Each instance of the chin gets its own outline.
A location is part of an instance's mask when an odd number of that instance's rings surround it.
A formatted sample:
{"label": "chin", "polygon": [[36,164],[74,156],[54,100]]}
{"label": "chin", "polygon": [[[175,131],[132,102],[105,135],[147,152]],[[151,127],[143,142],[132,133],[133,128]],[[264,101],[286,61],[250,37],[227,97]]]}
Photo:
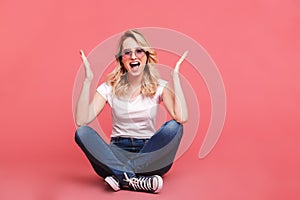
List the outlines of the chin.
{"label": "chin", "polygon": [[144,71],[132,72],[134,71],[129,71],[129,74],[132,76],[139,76],[144,73],[142,72]]}

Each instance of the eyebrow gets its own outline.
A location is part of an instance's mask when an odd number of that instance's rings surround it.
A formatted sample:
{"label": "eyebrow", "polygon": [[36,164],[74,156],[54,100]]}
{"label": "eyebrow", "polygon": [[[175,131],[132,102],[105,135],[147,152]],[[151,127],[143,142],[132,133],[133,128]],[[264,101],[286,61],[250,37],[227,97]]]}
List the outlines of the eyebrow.
{"label": "eyebrow", "polygon": [[126,50],[130,50],[141,49],[145,49],[142,47],[137,47],[135,48],[129,48],[123,49],[123,51]]}

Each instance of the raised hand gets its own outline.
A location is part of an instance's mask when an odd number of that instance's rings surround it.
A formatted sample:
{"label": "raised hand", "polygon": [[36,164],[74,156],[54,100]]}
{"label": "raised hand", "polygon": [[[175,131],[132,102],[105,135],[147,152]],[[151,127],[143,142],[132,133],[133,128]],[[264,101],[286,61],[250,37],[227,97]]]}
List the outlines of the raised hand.
{"label": "raised hand", "polygon": [[174,72],[177,73],[179,73],[179,71],[181,64],[186,57],[188,53],[188,51],[185,51],[181,57],[177,62],[175,66]]}
{"label": "raised hand", "polygon": [[163,90],[165,91],[163,95],[164,103],[169,113],[173,118],[175,120],[180,123],[185,123],[188,119],[188,110],[187,105],[183,91],[181,86],[179,74],[180,67],[182,63],[186,57],[189,51],[185,51],[181,57],[177,62],[174,69],[171,74],[173,80],[174,92],[170,92],[170,90]]}
{"label": "raised hand", "polygon": [[90,67],[90,64],[87,59],[83,51],[84,50],[80,50],[80,52],[81,58],[85,67],[85,77],[86,75],[85,79],[89,81],[92,81],[93,79],[93,73]]}

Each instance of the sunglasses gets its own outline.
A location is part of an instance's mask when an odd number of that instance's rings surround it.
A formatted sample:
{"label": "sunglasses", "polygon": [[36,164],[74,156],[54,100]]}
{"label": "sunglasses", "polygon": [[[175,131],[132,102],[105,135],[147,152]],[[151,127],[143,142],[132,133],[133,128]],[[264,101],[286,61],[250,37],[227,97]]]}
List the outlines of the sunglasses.
{"label": "sunglasses", "polygon": [[145,56],[146,52],[144,49],[140,48],[135,48],[137,49],[126,49],[121,52],[121,56],[125,59],[129,59],[131,58],[133,53],[134,53],[137,58],[143,58],[141,57]]}

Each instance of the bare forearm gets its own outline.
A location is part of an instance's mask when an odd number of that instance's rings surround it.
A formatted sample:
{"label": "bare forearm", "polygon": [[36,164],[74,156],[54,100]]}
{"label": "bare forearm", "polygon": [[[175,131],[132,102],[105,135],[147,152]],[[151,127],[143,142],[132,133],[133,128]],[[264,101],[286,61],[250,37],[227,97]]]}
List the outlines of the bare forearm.
{"label": "bare forearm", "polygon": [[182,88],[180,83],[179,74],[175,72],[174,72],[172,77],[173,77],[174,90],[175,96],[175,100],[174,98],[175,104],[174,103],[175,108],[174,109],[175,115],[178,120],[179,121],[183,123],[187,121],[188,119],[188,110],[184,94],[183,93]]}
{"label": "bare forearm", "polygon": [[82,89],[78,99],[76,110],[75,119],[77,125],[80,126],[85,125],[88,123],[89,115],[89,104],[90,98],[89,100],[90,94],[90,89],[91,81],[87,80],[86,79],[83,83]]}

